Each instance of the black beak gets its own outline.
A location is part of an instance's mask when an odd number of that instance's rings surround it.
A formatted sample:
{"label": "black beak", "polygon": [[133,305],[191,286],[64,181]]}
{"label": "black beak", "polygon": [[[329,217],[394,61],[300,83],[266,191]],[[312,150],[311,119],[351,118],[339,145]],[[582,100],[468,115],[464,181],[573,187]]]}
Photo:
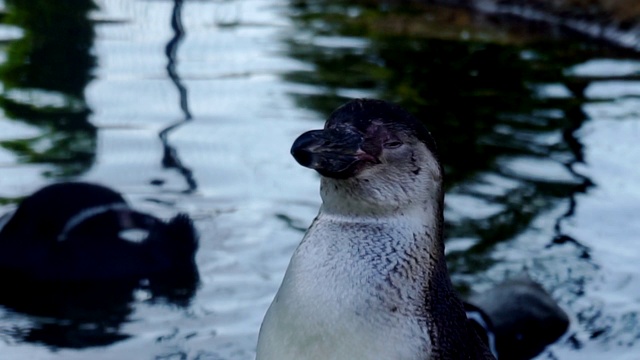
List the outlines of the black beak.
{"label": "black beak", "polygon": [[363,136],[358,132],[345,128],[339,129],[329,129],[308,131],[299,136],[292,145],[291,153],[298,163],[304,166],[318,171],[321,175],[334,178],[347,178],[353,175],[357,170],[358,164],[364,161],[372,161],[374,158],[363,151],[362,146],[364,142]]}

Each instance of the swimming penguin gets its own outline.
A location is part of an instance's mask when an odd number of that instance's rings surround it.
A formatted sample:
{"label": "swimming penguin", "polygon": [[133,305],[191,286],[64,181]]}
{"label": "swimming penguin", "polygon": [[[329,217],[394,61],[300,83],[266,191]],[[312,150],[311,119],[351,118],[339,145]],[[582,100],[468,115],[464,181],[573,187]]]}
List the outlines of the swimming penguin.
{"label": "swimming penguin", "polygon": [[522,275],[504,281],[484,292],[472,295],[465,303],[468,317],[478,325],[480,334],[485,334],[485,340],[492,350],[496,352],[499,359],[520,360],[529,360],[540,354],[546,347],[554,342],[564,334],[568,328],[570,322],[567,314],[544,289],[540,284],[534,281],[527,275]]}
{"label": "swimming penguin", "polygon": [[[160,274],[193,273],[195,266],[194,259],[198,244],[197,234],[189,217],[183,213],[166,222],[147,214],[132,209],[122,195],[111,189],[97,184],[78,182],[66,182],[46,186],[24,199],[13,214],[4,215],[0,232],[0,269],[5,276],[0,276],[0,282],[14,276],[37,281],[90,281],[135,280],[151,277]],[[137,230],[143,237],[135,241],[126,236],[127,230]]]}
{"label": "swimming penguin", "polygon": [[450,281],[444,254],[443,231],[443,172],[434,140],[422,123],[398,106],[381,100],[357,99],[346,103],[331,114],[323,129],[306,132],[296,139],[290,152],[301,165],[316,170],[321,176],[320,192],[322,204],[318,214],[294,253],[279,289],[262,322],[257,348],[257,360],[354,360],[412,360],[495,359],[467,319],[463,305]]}

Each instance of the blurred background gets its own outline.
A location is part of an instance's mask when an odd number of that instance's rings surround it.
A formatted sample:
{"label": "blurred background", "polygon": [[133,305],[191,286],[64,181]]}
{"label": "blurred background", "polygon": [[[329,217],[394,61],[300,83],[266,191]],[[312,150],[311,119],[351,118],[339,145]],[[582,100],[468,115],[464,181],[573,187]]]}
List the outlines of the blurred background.
{"label": "blurred background", "polygon": [[[297,165],[288,153],[292,142],[303,131],[321,127],[328,113],[351,97],[374,97],[398,102],[425,122],[440,146],[446,171],[447,253],[452,279],[462,294],[481,290],[525,270],[541,283],[572,317],[569,332],[538,359],[638,359],[640,351],[640,55],[633,50],[634,20],[606,20],[626,32],[626,43],[584,36],[587,32],[539,17],[534,22],[513,16],[513,12],[394,1],[292,0],[3,0],[0,7],[0,214],[10,211],[26,195],[51,182],[73,179],[99,182],[123,192],[134,206],[166,219],[181,210],[192,214],[202,238],[197,260],[202,284],[188,301],[178,304],[154,299],[142,289],[135,292],[124,308],[72,319],[23,313],[0,304],[0,359],[254,359],[258,328],[281,280],[291,255],[320,206],[318,174]],[[598,18],[578,15],[584,25]]]}

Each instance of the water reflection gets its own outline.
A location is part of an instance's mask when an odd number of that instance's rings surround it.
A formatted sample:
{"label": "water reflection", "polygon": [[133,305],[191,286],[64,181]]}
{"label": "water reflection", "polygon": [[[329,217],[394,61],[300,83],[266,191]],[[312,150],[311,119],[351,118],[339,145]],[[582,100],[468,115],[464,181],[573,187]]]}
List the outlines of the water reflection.
{"label": "water reflection", "polygon": [[26,326],[14,326],[8,330],[0,328],[0,332],[12,337],[14,341],[42,344],[52,348],[83,348],[109,345],[133,336],[122,328],[134,310],[135,301],[145,301],[151,303],[162,303],[186,307],[194,296],[199,282],[197,269],[193,268],[191,272],[173,276],[165,276],[156,278],[143,285],[135,281],[93,282],[38,282],[14,276],[2,270],[3,283],[0,304],[9,310],[31,316],[31,323]]}
{"label": "water reflection", "polygon": [[0,67],[0,80],[4,88],[0,100],[0,104],[7,118],[26,123],[37,128],[39,132],[38,136],[0,141],[0,146],[14,153],[20,162],[51,165],[44,175],[56,177],[76,176],[87,170],[94,161],[96,144],[96,129],[88,120],[91,111],[85,101],[84,90],[92,78],[92,70],[95,65],[95,58],[90,52],[94,38],[94,31],[87,15],[96,6],[91,0],[68,2],[59,4],[44,0],[6,0],[7,16],[2,20],[6,23],[18,26],[24,30],[24,36],[8,44],[6,48],[6,60]]}
{"label": "water reflection", "polygon": [[33,320],[27,326],[17,326],[2,330],[15,341],[41,344],[54,348],[84,348],[92,346],[102,346],[126,339],[131,335],[121,332],[121,327],[133,310],[131,303],[133,301],[132,284],[76,284],[53,284],[25,281],[4,281],[0,300],[7,309],[32,316]]}
{"label": "water reflection", "polygon": [[[448,236],[453,243],[458,239],[475,239],[470,247],[448,254],[454,274],[476,274],[494,263],[488,253],[499,243],[510,240],[530,226],[533,219],[549,209],[560,200],[572,199],[574,195],[587,189],[591,181],[573,171],[573,165],[583,160],[582,146],[574,134],[587,118],[581,109],[583,100],[571,92],[575,82],[564,75],[563,69],[588,58],[593,54],[583,45],[568,41],[542,41],[523,45],[516,41],[507,44],[489,39],[462,41],[458,37],[449,39],[435,36],[442,33],[424,26],[427,16],[364,6],[342,5],[337,2],[295,1],[296,22],[307,31],[287,39],[289,55],[313,65],[313,70],[292,72],[285,76],[289,81],[317,86],[326,90],[319,94],[293,94],[299,104],[326,114],[351,96],[370,96],[396,101],[424,120],[438,141],[447,175],[448,201]],[[458,23],[456,12],[450,12],[451,24]],[[463,288],[462,277],[458,276],[458,285]],[[464,214],[471,207],[474,214]]]}
{"label": "water reflection", "polygon": [[160,132],[159,136],[163,145],[163,152],[162,165],[166,168],[171,168],[175,169],[184,177],[187,184],[187,188],[185,192],[189,193],[197,190],[197,183],[193,175],[192,170],[183,164],[179,157],[176,149],[170,143],[168,137],[170,133],[187,122],[192,120],[192,116],[189,107],[187,91],[178,74],[176,68],[178,47],[185,35],[185,31],[182,22],[182,12],[183,0],[174,0],[174,5],[171,20],[171,27],[174,34],[166,46],[165,51],[168,61],[166,68],[169,77],[178,91],[180,108],[183,114],[183,119],[167,127]]}

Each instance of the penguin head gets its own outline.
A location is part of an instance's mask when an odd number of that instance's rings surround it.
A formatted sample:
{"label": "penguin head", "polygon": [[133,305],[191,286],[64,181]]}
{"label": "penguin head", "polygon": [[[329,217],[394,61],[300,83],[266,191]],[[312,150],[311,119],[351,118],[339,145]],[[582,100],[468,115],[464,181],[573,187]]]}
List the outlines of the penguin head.
{"label": "penguin head", "polygon": [[442,169],[434,140],[423,124],[401,107],[386,101],[369,99],[357,99],[348,102],[334,111],[329,117],[323,129],[309,131],[299,136],[292,146],[291,153],[299,164],[315,170],[322,176],[321,194],[325,203],[339,201],[343,205],[356,209],[378,209],[393,210],[417,203],[442,202]]}

